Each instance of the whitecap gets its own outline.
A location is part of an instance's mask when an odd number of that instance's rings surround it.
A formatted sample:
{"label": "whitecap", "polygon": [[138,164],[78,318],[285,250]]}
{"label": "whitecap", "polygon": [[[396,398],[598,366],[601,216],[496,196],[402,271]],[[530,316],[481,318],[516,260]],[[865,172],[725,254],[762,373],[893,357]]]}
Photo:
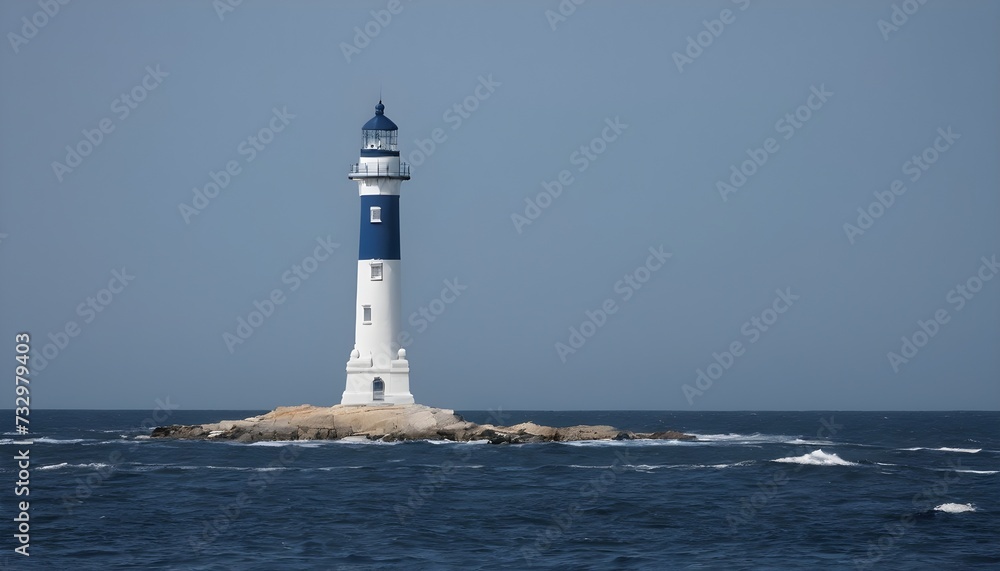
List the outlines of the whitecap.
{"label": "whitecap", "polygon": [[[321,446],[324,441],[312,440],[286,440],[284,441],[260,441],[248,443],[244,445],[252,446],[267,447],[276,447],[295,446],[313,448]],[[243,444],[245,443],[238,443],[234,442],[234,444]]]}
{"label": "whitecap", "polygon": [[975,512],[976,510],[975,506],[971,503],[964,504],[950,503],[945,503],[935,507],[934,510],[948,513],[952,513]]}
{"label": "whitecap", "polygon": [[321,467],[317,470],[324,471],[331,471],[345,469],[361,469],[369,467],[367,466],[333,466],[329,467]]}
{"label": "whitecap", "polygon": [[815,446],[830,445],[833,443],[828,440],[806,440],[798,438],[788,441],[784,442],[784,444],[805,445]]}
{"label": "whitecap", "polygon": [[806,465],[827,466],[848,466],[857,465],[856,463],[844,460],[836,454],[825,453],[820,449],[810,453],[795,457],[787,457],[774,460],[774,462],[790,463],[794,463]]}
{"label": "whitecap", "polygon": [[235,466],[194,465],[160,464],[152,464],[148,465],[143,465],[143,469],[137,471],[144,471],[166,469],[189,470],[201,470],[205,469],[220,470],[243,471],[250,470],[251,468]]}
{"label": "whitecap", "polygon": [[662,467],[664,466],[652,465],[647,465],[644,464],[640,465],[625,465],[624,467],[635,471],[644,472],[648,472]]}
{"label": "whitecap", "polygon": [[70,444],[88,441],[91,439],[58,439],[45,437],[33,438],[34,443],[57,444]]}
{"label": "whitecap", "polygon": [[1000,471],[983,470],[965,469],[959,469],[954,472],[967,473],[987,475],[994,475],[1000,473]]}
{"label": "whitecap", "polygon": [[162,469],[167,468],[185,470],[205,470],[203,469],[214,470],[241,471],[276,471],[289,469],[289,467],[283,466],[246,467],[244,466],[226,466],[204,465],[199,466],[195,465],[145,465],[149,469]]}
{"label": "whitecap", "polygon": [[954,452],[975,454],[983,450],[980,448],[975,449],[971,448],[964,448],[942,447],[935,448],[919,447],[912,447],[910,448],[904,448],[899,450],[906,451],[914,451],[925,450],[947,452]]}
{"label": "whitecap", "polygon": [[584,469],[597,469],[619,471],[623,469],[646,472],[662,468],[688,468],[692,466],[688,465],[649,465],[643,464],[635,465],[631,464],[613,465],[577,465],[568,465],[569,468]]}
{"label": "whitecap", "polygon": [[57,464],[42,466],[37,469],[41,470],[45,470],[58,469],[63,468],[68,466],[69,464],[65,462]]}
{"label": "whitecap", "polygon": [[[744,434],[735,433],[719,434],[702,434],[691,432],[687,432],[698,439],[692,442],[730,444],[751,444],[774,443],[788,443],[798,440],[797,437],[789,435],[765,434],[760,433]],[[827,444],[830,442],[823,442],[820,444]]]}
{"label": "whitecap", "polygon": [[104,440],[102,441],[94,441],[84,442],[81,446],[92,446],[107,445],[111,444],[116,445],[124,443],[122,440]]}
{"label": "whitecap", "polygon": [[325,442],[343,445],[356,445],[369,446],[374,445],[378,446],[397,445],[404,443],[406,441],[394,441],[388,442],[380,440],[371,440],[364,436],[350,436],[339,439],[324,441]]}
{"label": "whitecap", "polygon": [[689,469],[725,469],[735,467],[739,467],[751,465],[756,462],[753,460],[746,460],[732,463],[702,464],[674,465],[664,466],[668,468]]}
{"label": "whitecap", "polygon": [[753,460],[744,460],[746,461],[741,461],[733,463],[727,464],[718,464],[710,465],[710,467],[717,468],[722,468],[739,467],[752,465],[756,462]]}
{"label": "whitecap", "polygon": [[64,462],[62,463],[44,466],[40,466],[38,470],[56,470],[66,468],[86,468],[91,469],[112,467],[112,464],[101,463],[71,464]]}
{"label": "whitecap", "polygon": [[554,443],[561,445],[580,447],[624,447],[659,446],[671,446],[697,444],[697,442],[691,441],[656,439],[609,440],[590,440],[568,441],[554,441]]}

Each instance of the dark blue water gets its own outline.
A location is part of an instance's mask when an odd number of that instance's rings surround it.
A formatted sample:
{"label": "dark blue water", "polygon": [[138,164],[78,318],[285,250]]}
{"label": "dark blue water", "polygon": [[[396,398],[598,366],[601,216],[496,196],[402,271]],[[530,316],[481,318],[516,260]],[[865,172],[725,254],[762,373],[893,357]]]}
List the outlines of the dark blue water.
{"label": "dark blue water", "polygon": [[[505,569],[1000,569],[1000,412],[913,413],[801,412],[791,413],[505,412],[505,424],[530,420],[549,425],[608,424],[636,431],[679,429],[701,436],[699,442],[642,441],[495,446],[486,444],[317,442],[248,444],[150,440],[147,436],[151,411],[33,411],[31,421],[35,439],[30,448],[30,558],[14,554],[16,469],[12,458],[21,448],[10,433],[4,435],[0,516],[6,521],[0,565],[13,569],[245,569],[250,570]],[[197,423],[245,417],[264,411],[173,411],[167,423]],[[469,412],[467,420],[490,421],[488,412]]]}

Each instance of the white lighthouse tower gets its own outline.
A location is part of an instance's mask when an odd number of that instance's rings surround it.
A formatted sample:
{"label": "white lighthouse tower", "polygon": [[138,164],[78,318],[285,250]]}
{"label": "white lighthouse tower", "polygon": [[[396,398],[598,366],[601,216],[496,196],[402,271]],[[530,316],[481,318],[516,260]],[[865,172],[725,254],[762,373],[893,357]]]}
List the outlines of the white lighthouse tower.
{"label": "white lighthouse tower", "polygon": [[410,180],[409,165],[401,162],[397,144],[397,127],[385,114],[381,99],[375,108],[375,116],[362,127],[363,142],[359,162],[351,167],[349,178],[358,182],[361,205],[359,254],[357,280],[356,330],[355,344],[346,367],[347,379],[341,405],[409,404],[414,402],[409,386],[409,366],[404,349],[391,350],[402,330],[401,308],[399,202],[401,181]]}

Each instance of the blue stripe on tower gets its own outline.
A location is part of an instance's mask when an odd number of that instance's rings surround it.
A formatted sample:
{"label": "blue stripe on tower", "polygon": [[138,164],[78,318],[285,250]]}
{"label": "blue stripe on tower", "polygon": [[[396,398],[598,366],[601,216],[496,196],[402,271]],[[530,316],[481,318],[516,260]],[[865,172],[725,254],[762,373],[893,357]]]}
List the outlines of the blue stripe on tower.
{"label": "blue stripe on tower", "polygon": [[[388,260],[400,260],[399,201],[399,195],[361,195],[361,211],[359,253],[359,260],[379,259]],[[381,222],[371,222],[371,207],[379,207]]]}

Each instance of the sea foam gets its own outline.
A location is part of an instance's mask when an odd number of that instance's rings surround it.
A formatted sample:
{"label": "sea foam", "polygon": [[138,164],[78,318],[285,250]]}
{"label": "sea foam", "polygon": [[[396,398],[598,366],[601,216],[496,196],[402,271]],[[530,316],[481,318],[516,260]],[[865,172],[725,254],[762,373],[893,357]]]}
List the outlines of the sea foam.
{"label": "sea foam", "polygon": [[691,432],[698,440],[694,442],[707,443],[734,444],[742,444],[785,443],[793,441],[798,438],[790,435],[762,434],[763,433],[741,434],[737,433],[715,434],[702,434]]}
{"label": "sea foam", "polygon": [[942,447],[934,448],[918,447],[900,449],[904,451],[914,451],[925,450],[947,452],[954,452],[974,454],[981,452],[981,448],[974,449],[970,448],[964,448]]}
{"label": "sea foam", "polygon": [[89,469],[108,468],[112,466],[112,465],[105,463],[96,463],[74,464],[64,462],[57,464],[40,466],[38,470],[57,470],[65,468],[85,468]]}
{"label": "sea foam", "polygon": [[975,506],[970,503],[965,504],[949,503],[945,503],[935,507],[934,510],[948,513],[952,513],[975,512],[976,510]]}
{"label": "sea foam", "polygon": [[89,441],[91,439],[58,439],[46,437],[40,437],[32,439],[34,443],[56,444],[71,444]]}

